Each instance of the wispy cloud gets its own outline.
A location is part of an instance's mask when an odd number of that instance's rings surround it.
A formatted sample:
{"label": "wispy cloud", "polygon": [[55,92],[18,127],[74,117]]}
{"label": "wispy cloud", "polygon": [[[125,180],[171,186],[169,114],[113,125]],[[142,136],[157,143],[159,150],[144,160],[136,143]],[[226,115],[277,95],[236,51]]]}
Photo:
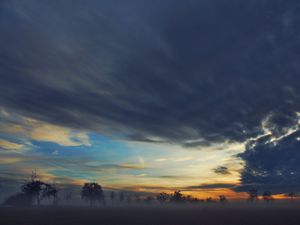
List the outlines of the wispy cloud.
{"label": "wispy cloud", "polygon": [[0,122],[0,132],[5,133],[9,133],[15,135],[15,137],[19,137],[23,139],[39,141],[56,143],[62,146],[80,146],[82,145],[87,146],[91,146],[89,139],[88,132],[78,131],[68,128],[61,126],[51,124],[15,114],[10,114],[7,110],[6,113],[4,118]]}
{"label": "wispy cloud", "polygon": [[232,188],[237,187],[237,184],[229,183],[214,183],[210,184],[205,184],[194,186],[189,186],[185,188],[188,189],[210,189],[225,188],[229,188],[234,189]]}
{"label": "wispy cloud", "polygon": [[213,171],[217,174],[225,175],[229,175],[230,173],[229,169],[227,167],[223,166],[219,166],[219,167],[213,169]]}
{"label": "wispy cloud", "polygon": [[12,150],[18,150],[23,149],[21,148],[25,145],[21,144],[20,144],[12,142],[2,139],[0,139],[0,149],[3,148],[1,149]]}

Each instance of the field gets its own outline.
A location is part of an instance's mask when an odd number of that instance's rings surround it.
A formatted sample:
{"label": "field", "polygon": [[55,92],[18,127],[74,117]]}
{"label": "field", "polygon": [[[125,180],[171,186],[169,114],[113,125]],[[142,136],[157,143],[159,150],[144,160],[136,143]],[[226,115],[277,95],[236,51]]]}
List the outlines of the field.
{"label": "field", "polygon": [[93,208],[85,207],[58,207],[22,208],[4,207],[0,208],[0,224],[3,225],[97,225],[121,225],[123,224],[134,225],[191,225],[195,224],[202,225],[294,225],[300,225],[300,208],[298,204],[288,205],[258,205],[241,204],[215,205],[185,206],[154,206],[102,207],[97,207]]}

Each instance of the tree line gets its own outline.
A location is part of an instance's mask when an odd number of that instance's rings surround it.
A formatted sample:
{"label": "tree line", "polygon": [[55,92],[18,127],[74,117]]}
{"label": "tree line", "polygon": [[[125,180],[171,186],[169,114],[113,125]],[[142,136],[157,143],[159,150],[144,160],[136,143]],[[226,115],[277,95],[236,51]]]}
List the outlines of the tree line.
{"label": "tree line", "polygon": [[[59,200],[58,195],[60,190],[55,185],[45,182],[38,178],[37,173],[32,173],[31,178],[26,182],[21,185],[21,192],[7,198],[4,203],[6,205],[41,205],[41,202],[46,199],[52,203],[52,205],[57,205]],[[155,202],[163,204],[170,203],[199,203],[201,202],[212,203],[216,202],[223,203],[229,202],[225,195],[220,195],[217,200],[210,197],[204,199],[200,199],[187,195],[182,194],[181,191],[175,191],[174,193],[170,194],[163,192],[156,195],[146,196],[142,200],[138,194],[132,195],[125,195],[124,192],[117,192],[118,196],[114,191],[111,191],[109,196],[107,196],[110,200],[110,204],[119,203],[123,204],[137,203],[143,202],[149,204]],[[87,202],[91,206],[98,204],[106,205],[106,200],[102,186],[95,182],[90,182],[83,185],[80,192],[81,199]],[[248,196],[247,201],[254,202],[259,200],[259,194],[257,189],[252,188],[247,192]],[[269,191],[264,191],[261,196],[264,201],[269,203],[274,200],[272,193]],[[293,201],[296,195],[293,191],[285,195]],[[72,192],[67,192],[65,195],[65,200],[70,200],[72,197]]]}

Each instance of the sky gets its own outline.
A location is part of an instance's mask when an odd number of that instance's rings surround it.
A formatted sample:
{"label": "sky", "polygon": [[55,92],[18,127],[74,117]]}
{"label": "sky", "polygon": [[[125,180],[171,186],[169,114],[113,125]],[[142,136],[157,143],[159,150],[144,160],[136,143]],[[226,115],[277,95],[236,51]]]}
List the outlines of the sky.
{"label": "sky", "polygon": [[0,6],[0,185],[1,195],[17,190],[19,185],[35,170],[44,179],[60,185],[81,185],[85,182],[98,182],[106,189],[126,190],[138,192],[170,192],[176,190],[202,198],[224,194],[232,198],[244,197],[246,191],[253,187],[261,191],[270,190],[274,195],[300,191],[300,61],[300,2],[296,0],[200,0],[167,0],[161,1],[131,0],[127,1],[115,0],[63,0],[30,1],[2,0]]}

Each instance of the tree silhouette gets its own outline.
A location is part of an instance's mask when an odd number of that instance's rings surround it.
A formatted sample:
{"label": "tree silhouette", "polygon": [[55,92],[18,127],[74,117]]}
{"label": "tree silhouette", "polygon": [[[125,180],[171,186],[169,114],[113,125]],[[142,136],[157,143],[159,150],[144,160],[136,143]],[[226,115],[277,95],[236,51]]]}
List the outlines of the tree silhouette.
{"label": "tree silhouette", "polygon": [[97,183],[85,183],[83,187],[82,186],[81,194],[81,198],[86,201],[89,202],[90,206],[93,206],[98,200],[99,204],[101,202],[103,202],[104,205],[104,199],[102,187]]}
{"label": "tree silhouette", "polygon": [[192,203],[198,203],[201,201],[197,198],[193,197],[189,195],[185,198],[186,203],[187,202]]}
{"label": "tree silhouette", "polygon": [[264,201],[268,203],[269,202],[272,200],[273,200],[273,199],[272,195],[270,191],[264,191],[262,196]]}
{"label": "tree silhouette", "polygon": [[160,203],[164,203],[170,200],[170,195],[166,193],[162,192],[163,193],[159,193],[156,197],[156,198]]}
{"label": "tree silhouette", "polygon": [[112,191],[110,195],[110,199],[112,204],[114,203],[115,195],[114,191]]}
{"label": "tree silhouette", "polygon": [[208,197],[208,199],[207,197],[205,201],[208,203],[214,203],[215,201],[212,197]]}
{"label": "tree silhouette", "polygon": [[176,190],[172,196],[171,194],[170,201],[172,202],[179,203],[184,202],[185,198],[179,189],[177,192]]}
{"label": "tree silhouette", "polygon": [[119,200],[122,204],[123,202],[125,197],[123,192],[122,191],[119,195]]}
{"label": "tree silhouette", "polygon": [[48,199],[52,198],[53,202],[53,205],[56,205],[58,202],[58,190],[56,186],[48,184],[45,184],[45,186],[42,192],[42,198],[48,198]]}
{"label": "tree silhouette", "polygon": [[291,192],[285,195],[288,197],[289,197],[291,202],[295,201],[294,200],[295,195],[296,196],[294,192]]}
{"label": "tree silhouette", "polygon": [[74,192],[70,189],[68,190],[66,190],[64,195],[64,199],[67,201],[69,201],[72,197],[72,192]]}
{"label": "tree silhouette", "polygon": [[23,193],[36,199],[37,205],[40,205],[41,200],[43,196],[43,192],[46,187],[46,183],[43,182],[39,180],[36,173],[34,171],[31,176],[31,180],[27,182],[21,186],[21,189]]}
{"label": "tree silhouette", "polygon": [[224,203],[228,202],[228,201],[225,195],[220,195],[219,197],[219,201],[220,203]]}
{"label": "tree silhouette", "polygon": [[[58,199],[57,197],[58,191],[58,189],[54,186],[46,183],[40,180],[37,175],[36,172],[33,172],[29,181],[25,183],[21,186],[21,189],[23,193],[24,194],[31,197],[31,198],[36,200],[36,204],[39,205],[41,204],[41,200],[44,198],[53,198],[53,204],[56,204]],[[21,196],[20,194],[19,198]]]}
{"label": "tree silhouette", "polygon": [[258,193],[257,189],[253,188],[249,190],[248,193],[248,201],[251,202],[255,202],[253,201],[258,200]]}

